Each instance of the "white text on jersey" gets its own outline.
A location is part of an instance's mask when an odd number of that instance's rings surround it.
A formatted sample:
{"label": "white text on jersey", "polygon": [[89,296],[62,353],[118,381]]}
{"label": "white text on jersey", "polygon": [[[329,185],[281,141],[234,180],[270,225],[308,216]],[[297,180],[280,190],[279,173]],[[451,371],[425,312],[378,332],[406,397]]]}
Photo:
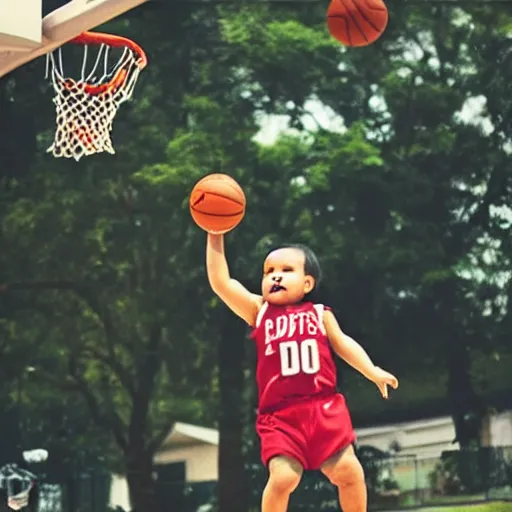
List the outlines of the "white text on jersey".
{"label": "white text on jersey", "polygon": [[292,313],[278,316],[276,319],[267,318],[265,321],[265,344],[283,338],[289,339],[290,337],[303,335],[316,336],[319,331],[319,321],[317,315],[313,312],[308,311],[304,312]]}

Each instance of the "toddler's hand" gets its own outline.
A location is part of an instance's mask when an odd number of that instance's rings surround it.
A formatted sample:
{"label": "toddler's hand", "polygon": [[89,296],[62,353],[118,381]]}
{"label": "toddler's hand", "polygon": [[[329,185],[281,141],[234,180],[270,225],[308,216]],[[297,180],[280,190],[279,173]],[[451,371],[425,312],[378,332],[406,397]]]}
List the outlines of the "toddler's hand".
{"label": "toddler's hand", "polygon": [[388,372],[376,366],[373,374],[371,380],[376,384],[380,391],[383,398],[386,399],[388,398],[388,386],[390,386],[394,389],[397,389],[399,384],[398,380],[395,376]]}

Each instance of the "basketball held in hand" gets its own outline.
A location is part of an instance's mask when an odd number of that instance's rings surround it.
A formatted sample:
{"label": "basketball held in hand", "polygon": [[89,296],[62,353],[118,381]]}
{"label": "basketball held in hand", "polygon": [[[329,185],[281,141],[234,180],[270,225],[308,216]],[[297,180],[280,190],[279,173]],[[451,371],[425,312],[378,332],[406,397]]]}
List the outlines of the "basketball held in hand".
{"label": "basketball held in hand", "polygon": [[331,0],[327,13],[327,23],[330,34],[346,46],[360,47],[369,45],[378,39],[384,31],[388,22],[388,11],[386,6],[382,0]]}
{"label": "basketball held in hand", "polygon": [[241,221],[245,213],[246,200],[244,192],[237,182],[229,176],[224,174],[210,174],[201,179],[194,187],[191,193],[189,201],[189,206],[192,217],[196,224],[204,230],[210,233],[217,234],[223,234],[235,228]]}

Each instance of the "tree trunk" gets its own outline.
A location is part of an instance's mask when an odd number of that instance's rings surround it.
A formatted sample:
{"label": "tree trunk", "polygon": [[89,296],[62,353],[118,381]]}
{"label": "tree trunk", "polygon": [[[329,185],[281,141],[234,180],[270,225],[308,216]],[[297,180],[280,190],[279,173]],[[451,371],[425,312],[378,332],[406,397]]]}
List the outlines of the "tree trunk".
{"label": "tree trunk", "polygon": [[230,311],[226,311],[226,316],[218,353],[220,386],[219,443],[219,454],[218,467],[219,471],[218,494],[219,512],[247,512],[249,504],[248,493],[248,486],[245,469],[243,451],[243,431],[244,415],[243,398],[244,376],[244,345],[246,328],[242,321],[237,319]]}
{"label": "tree trunk", "polygon": [[438,326],[440,334],[440,339],[444,340],[446,361],[448,377],[447,386],[447,392],[450,409],[455,428],[456,439],[461,448],[467,448],[473,445],[479,445],[483,417],[482,413],[483,409],[482,403],[474,389],[471,373],[471,355],[468,345],[468,337],[461,320],[464,316],[464,311],[460,311],[458,293],[458,284],[456,280],[450,280],[440,284],[436,289],[438,296],[442,298],[438,306]]}
{"label": "tree trunk", "polygon": [[[131,502],[132,512],[161,512],[158,506],[158,502],[156,494],[156,484],[152,476],[153,470],[152,455],[141,449],[141,450],[131,450],[126,460],[127,476],[127,480]],[[170,508],[165,512],[171,512]]]}
{"label": "tree trunk", "polygon": [[483,408],[481,402],[474,389],[471,377],[471,362],[470,353],[463,340],[458,340],[454,337],[448,349],[447,359],[448,365],[448,393],[456,434],[456,440],[460,445],[461,448],[467,448],[473,445],[480,445],[480,436],[484,414]]}

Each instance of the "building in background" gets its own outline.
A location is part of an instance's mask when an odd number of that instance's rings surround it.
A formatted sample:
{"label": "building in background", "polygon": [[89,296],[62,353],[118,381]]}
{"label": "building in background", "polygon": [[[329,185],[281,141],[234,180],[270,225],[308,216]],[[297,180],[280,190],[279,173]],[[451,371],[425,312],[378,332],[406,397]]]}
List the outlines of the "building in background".
{"label": "building in background", "polygon": [[[454,443],[455,429],[451,416],[433,418],[380,426],[356,429],[358,446],[371,446],[387,453],[393,453],[393,475],[402,491],[427,488],[429,475],[438,463],[443,452],[459,449],[458,443]],[[176,423],[163,443],[154,460],[158,473],[163,474],[166,485],[173,487],[179,492],[187,485],[212,485],[218,480],[217,460],[218,456],[219,434],[217,430],[183,423]],[[485,421],[482,437],[482,446],[512,446],[512,411],[506,411],[498,414],[490,415]],[[110,502],[112,507],[118,506],[130,511],[127,485],[124,477],[115,474],[112,482]]]}

